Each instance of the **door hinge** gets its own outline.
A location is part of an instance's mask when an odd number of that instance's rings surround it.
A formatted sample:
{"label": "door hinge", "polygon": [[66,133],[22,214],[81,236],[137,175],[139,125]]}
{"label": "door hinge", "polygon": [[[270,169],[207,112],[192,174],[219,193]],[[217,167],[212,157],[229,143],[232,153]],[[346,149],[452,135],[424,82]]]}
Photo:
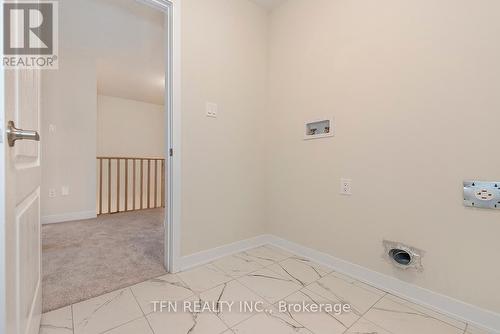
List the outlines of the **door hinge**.
{"label": "door hinge", "polygon": [[173,150],[171,147],[169,150],[169,156],[171,156],[172,158],[173,154]]}

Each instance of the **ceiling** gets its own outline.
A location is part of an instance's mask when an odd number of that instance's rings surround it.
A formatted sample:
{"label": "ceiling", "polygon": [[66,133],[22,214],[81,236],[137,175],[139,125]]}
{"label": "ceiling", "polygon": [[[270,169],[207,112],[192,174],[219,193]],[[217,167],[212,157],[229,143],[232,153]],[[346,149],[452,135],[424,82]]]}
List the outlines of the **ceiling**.
{"label": "ceiling", "polygon": [[250,0],[260,5],[269,10],[271,10],[279,6],[287,0]]}
{"label": "ceiling", "polygon": [[[164,18],[161,12],[142,4],[135,0],[72,0],[60,2],[60,26],[60,47],[76,50],[80,50],[96,60],[98,94],[119,97],[157,104],[164,104]],[[250,0],[267,9],[271,10],[279,6],[287,0]]]}
{"label": "ceiling", "polygon": [[74,0],[61,2],[60,31],[63,35],[60,43],[62,48],[81,50],[85,57],[91,57],[95,59],[97,72],[97,82],[98,94],[107,95],[157,104],[163,104],[164,98],[164,18],[162,12],[153,9],[134,0]]}

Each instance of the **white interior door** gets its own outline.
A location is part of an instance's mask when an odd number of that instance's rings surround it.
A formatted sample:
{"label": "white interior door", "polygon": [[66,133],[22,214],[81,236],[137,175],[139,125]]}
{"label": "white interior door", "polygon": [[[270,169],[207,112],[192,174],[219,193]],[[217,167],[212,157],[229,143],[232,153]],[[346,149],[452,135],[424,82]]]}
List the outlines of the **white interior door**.
{"label": "white interior door", "polygon": [[[12,148],[6,135],[3,142],[5,155],[5,259],[6,309],[6,334],[38,334],[41,314],[41,248],[40,225],[40,185],[41,181],[40,166],[40,147],[39,142],[30,140],[18,140]],[[4,107],[6,128],[8,121],[13,121],[16,127],[25,130],[40,131],[40,70],[35,70],[4,70],[5,103]]]}

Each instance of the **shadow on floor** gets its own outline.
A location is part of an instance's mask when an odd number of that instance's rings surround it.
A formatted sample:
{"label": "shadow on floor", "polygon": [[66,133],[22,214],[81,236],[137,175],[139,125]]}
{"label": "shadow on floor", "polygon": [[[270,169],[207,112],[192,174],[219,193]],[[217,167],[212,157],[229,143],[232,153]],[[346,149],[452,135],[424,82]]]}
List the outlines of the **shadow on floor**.
{"label": "shadow on floor", "polygon": [[164,209],[153,209],[140,211],[101,216],[96,219],[57,224],[46,225],[42,226],[42,268],[43,312],[56,309],[162,275],[166,272],[163,265],[164,243]]}

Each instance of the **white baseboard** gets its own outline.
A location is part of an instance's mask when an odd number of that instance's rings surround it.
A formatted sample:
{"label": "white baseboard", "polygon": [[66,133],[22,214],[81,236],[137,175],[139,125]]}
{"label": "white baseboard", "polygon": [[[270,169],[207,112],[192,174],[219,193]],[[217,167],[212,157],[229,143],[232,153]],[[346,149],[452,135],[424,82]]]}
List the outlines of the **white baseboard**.
{"label": "white baseboard", "polygon": [[395,295],[449,316],[462,321],[476,326],[485,328],[496,333],[500,333],[500,314],[495,313],[461,301],[403,281],[332,256],[327,254],[274,236],[270,236],[271,244],[331,268],[340,273],[345,274],[358,280]]}
{"label": "white baseboard", "polygon": [[270,244],[311,260],[328,267],[340,273],[345,274],[358,280],[395,295],[472,325],[487,329],[493,333],[500,333],[500,314],[495,313],[458,300],[377,272],[324,253],[272,235],[264,235],[249,239],[182,257],[181,266],[183,270],[211,262],[222,257],[266,244]]}
{"label": "white baseboard", "polygon": [[191,255],[181,257],[181,270],[185,270],[201,265],[211,262],[220,258],[241,252],[249,249],[261,246],[266,244],[270,244],[272,239],[270,235],[262,235],[256,237],[239,241],[226,245],[193,254]]}
{"label": "white baseboard", "polygon": [[77,212],[54,215],[45,216],[41,217],[41,224],[50,224],[66,222],[74,221],[78,220],[93,219],[97,217],[97,215],[95,211],[86,211],[82,212]]}

